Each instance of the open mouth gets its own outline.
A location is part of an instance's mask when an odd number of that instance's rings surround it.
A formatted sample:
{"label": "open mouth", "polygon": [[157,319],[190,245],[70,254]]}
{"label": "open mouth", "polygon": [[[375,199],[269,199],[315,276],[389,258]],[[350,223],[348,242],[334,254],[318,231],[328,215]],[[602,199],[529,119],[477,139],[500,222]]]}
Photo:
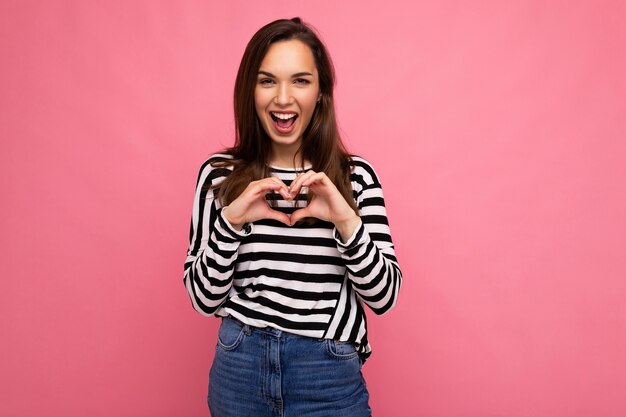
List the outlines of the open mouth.
{"label": "open mouth", "polygon": [[282,113],[278,113],[270,112],[271,117],[276,127],[283,131],[288,130],[293,126],[295,122],[298,117],[298,115],[294,113],[287,113],[289,114]]}

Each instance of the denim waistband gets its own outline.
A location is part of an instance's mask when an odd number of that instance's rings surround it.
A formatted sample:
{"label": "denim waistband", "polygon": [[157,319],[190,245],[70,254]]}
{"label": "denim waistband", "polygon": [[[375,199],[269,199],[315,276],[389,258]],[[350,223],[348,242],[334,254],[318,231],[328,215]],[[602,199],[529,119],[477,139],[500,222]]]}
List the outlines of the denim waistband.
{"label": "denim waistband", "polygon": [[232,320],[236,322],[244,328],[244,332],[249,335],[254,331],[257,332],[262,332],[276,337],[287,336],[301,338],[306,338],[308,337],[299,335],[285,331],[271,327],[256,327],[242,322],[242,321],[231,315],[221,318],[224,320]]}

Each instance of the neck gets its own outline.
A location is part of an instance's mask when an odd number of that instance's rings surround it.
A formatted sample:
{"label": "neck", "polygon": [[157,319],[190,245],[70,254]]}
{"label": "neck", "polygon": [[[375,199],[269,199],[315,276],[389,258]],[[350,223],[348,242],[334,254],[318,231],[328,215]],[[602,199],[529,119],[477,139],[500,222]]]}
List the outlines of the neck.
{"label": "neck", "polygon": [[302,154],[298,150],[299,144],[295,144],[283,147],[279,146],[273,145],[271,155],[270,153],[269,163],[276,166],[288,168],[294,168],[304,162],[304,165],[310,165],[309,161],[303,160]]}

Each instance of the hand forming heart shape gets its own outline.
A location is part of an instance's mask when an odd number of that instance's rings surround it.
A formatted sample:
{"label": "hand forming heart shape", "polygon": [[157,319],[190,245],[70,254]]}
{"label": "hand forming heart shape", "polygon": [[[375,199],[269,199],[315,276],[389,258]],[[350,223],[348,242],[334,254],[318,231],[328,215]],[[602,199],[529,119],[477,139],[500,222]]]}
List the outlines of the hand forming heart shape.
{"label": "hand forming heart shape", "polygon": [[[289,226],[306,217],[312,217],[331,222],[338,226],[354,225],[358,220],[358,216],[346,201],[331,180],[322,172],[317,172],[309,170],[295,179],[288,188],[278,177],[270,177],[251,182],[239,197],[223,208],[223,215],[237,230],[241,230],[244,223],[252,222],[262,219],[273,219]],[[286,201],[293,201],[303,187],[308,187],[312,194],[311,200],[307,206],[293,212],[291,216],[273,209],[268,205],[264,195],[271,191],[278,192]]]}

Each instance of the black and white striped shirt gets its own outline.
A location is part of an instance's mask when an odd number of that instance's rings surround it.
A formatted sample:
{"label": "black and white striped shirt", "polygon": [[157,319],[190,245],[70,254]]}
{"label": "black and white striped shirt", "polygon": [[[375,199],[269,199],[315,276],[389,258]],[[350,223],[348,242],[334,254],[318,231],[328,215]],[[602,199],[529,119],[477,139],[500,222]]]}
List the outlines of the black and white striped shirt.
{"label": "black and white striped shirt", "polygon": [[[184,282],[195,310],[206,316],[232,316],[247,324],[257,327],[270,327],[305,336],[354,342],[364,362],[372,353],[368,340],[364,302],[377,314],[384,314],[396,304],[402,276],[395,254],[388,224],[381,185],[373,168],[365,159],[354,155],[350,179],[361,219],[352,236],[344,243],[332,222],[319,221],[313,225],[295,225],[290,227],[274,220],[261,220],[245,225],[241,231],[235,230],[221,214],[221,205],[215,197],[217,190],[207,191],[211,185],[219,184],[232,170],[210,166],[215,156],[229,156],[216,153],[201,166],[196,185],[190,232],[190,243],[184,268]],[[272,173],[289,186],[298,174],[295,170],[270,166]],[[278,210],[291,214],[296,208],[276,192],[267,196],[276,200]],[[299,208],[306,206],[306,193],[298,196]]]}

